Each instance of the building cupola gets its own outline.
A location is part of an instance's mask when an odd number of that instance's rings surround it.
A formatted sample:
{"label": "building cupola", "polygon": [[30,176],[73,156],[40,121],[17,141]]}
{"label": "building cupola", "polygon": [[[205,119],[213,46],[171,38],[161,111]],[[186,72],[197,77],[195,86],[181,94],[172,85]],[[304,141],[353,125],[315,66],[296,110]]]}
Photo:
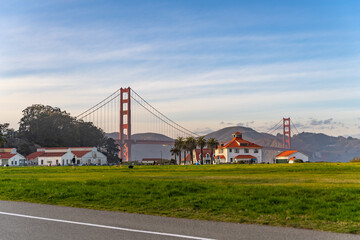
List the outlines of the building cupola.
{"label": "building cupola", "polygon": [[234,138],[238,138],[242,139],[242,133],[238,132],[234,133],[233,132],[233,136]]}

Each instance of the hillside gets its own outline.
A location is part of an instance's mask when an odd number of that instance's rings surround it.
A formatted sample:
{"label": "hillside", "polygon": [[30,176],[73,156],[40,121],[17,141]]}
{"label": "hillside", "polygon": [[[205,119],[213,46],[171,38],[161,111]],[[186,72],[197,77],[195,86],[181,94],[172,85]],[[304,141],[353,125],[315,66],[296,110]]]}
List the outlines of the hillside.
{"label": "hillside", "polygon": [[[360,140],[355,138],[334,137],[323,134],[303,132],[292,137],[292,148],[301,151],[309,156],[310,161],[344,162],[347,162],[355,156],[360,156]],[[275,136],[270,134],[260,133],[250,128],[244,127],[228,127],[209,134],[205,136],[207,139],[211,137],[215,138],[222,142],[230,140],[234,132],[238,131],[243,133],[243,138],[245,139],[263,146],[274,147],[282,147],[282,135],[280,134]],[[264,150],[264,160],[271,160],[277,153],[277,151],[269,150]]]}
{"label": "hillside", "polygon": [[[309,156],[310,161],[343,162],[347,162],[355,156],[360,156],[360,140],[355,138],[334,137],[323,134],[311,133],[304,132],[292,137],[292,148],[301,151]],[[212,137],[221,142],[232,140],[232,134],[238,131],[243,133],[243,138],[247,140],[263,146],[272,147],[282,147],[282,134],[274,135],[258,132],[250,128],[237,126],[224,128],[206,135],[205,138],[208,139]],[[161,157],[161,153],[164,158],[171,158],[170,152],[171,146],[155,145],[140,145],[138,144],[133,146],[133,160],[140,160],[144,157]],[[142,133],[140,134],[135,134],[131,137],[138,140],[142,139],[149,140],[170,140],[172,139],[158,133]],[[270,161],[280,152],[273,150],[263,150],[263,157],[265,161]],[[111,133],[106,136],[118,139],[118,133]]]}

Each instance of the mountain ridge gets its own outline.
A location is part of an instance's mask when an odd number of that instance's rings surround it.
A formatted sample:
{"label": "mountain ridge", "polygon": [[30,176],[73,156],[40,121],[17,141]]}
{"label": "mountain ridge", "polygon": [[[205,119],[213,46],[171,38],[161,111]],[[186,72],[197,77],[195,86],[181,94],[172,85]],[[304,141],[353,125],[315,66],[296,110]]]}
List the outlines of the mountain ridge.
{"label": "mountain ridge", "polygon": [[[320,133],[304,132],[293,136],[292,135],[291,142],[292,149],[301,151],[302,152],[309,156],[309,160],[313,162],[325,161],[326,162],[347,162],[354,157],[360,156],[360,139],[350,137],[346,138],[341,136],[335,137]],[[221,142],[232,140],[232,134],[238,131],[242,133],[244,139],[262,146],[277,148],[282,148],[282,134],[273,135],[271,134],[258,132],[252,128],[239,126],[234,126],[221,129],[205,135],[206,140],[212,137]],[[152,145],[147,147],[143,146],[144,151],[139,147],[135,148],[139,156],[143,155],[149,157],[149,152],[155,153],[157,156],[160,151],[164,157],[169,158],[172,156],[167,152],[169,149],[162,146]],[[156,140],[170,140],[172,139],[161,134],[153,133],[138,133],[131,136],[133,139]],[[267,162],[272,162],[273,158],[281,151],[263,149],[263,159]],[[110,133],[106,136],[118,139],[118,133]]]}

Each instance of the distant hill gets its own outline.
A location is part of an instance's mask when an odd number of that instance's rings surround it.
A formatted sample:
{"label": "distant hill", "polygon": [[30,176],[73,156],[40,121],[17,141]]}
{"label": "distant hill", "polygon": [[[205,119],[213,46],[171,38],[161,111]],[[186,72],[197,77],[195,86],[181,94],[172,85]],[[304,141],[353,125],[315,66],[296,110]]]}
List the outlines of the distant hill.
{"label": "distant hill", "polygon": [[[322,134],[304,132],[297,135],[292,136],[292,148],[300,151],[308,155],[310,161],[343,162],[347,162],[355,156],[360,157],[360,140],[355,138],[334,137]],[[237,126],[224,128],[206,135],[205,138],[208,139],[212,137],[221,142],[232,140],[232,134],[238,131],[243,133],[243,138],[247,140],[263,146],[272,147],[282,147],[282,135],[280,134],[274,135],[258,132],[251,128]],[[144,157],[160,157],[162,153],[163,158],[171,159],[171,156],[169,152],[171,146],[156,145],[135,145],[133,148],[133,159],[140,160]],[[135,134],[131,137],[138,140],[142,139],[147,140],[170,140],[172,139],[161,134],[153,133],[143,133],[139,134]],[[280,152],[273,150],[264,150],[263,157],[265,161],[271,161]],[[110,133],[106,136],[118,139],[118,133]]]}
{"label": "distant hill", "polygon": [[[347,162],[355,156],[360,156],[360,140],[355,138],[334,137],[323,134],[311,133],[304,132],[297,135],[292,136],[292,148],[301,151],[309,156],[310,161],[346,162]],[[274,135],[264,133],[260,133],[250,128],[244,127],[226,127],[228,128],[221,129],[205,136],[207,139],[212,137],[222,142],[231,140],[232,134],[238,131],[243,133],[243,138],[250,141],[258,144],[262,146],[275,147],[282,147],[282,134]],[[264,150],[264,160],[271,160],[279,151],[268,150]]]}

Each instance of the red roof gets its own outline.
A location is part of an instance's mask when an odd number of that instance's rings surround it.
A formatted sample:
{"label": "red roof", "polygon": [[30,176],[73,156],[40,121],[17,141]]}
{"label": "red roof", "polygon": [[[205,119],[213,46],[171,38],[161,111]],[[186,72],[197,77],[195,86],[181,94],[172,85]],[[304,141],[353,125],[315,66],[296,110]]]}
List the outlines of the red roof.
{"label": "red roof", "polygon": [[224,155],[218,155],[214,157],[216,158],[214,159],[226,159]]}
{"label": "red roof", "polygon": [[44,153],[40,156],[45,157],[61,157],[67,152],[52,152],[48,153],[46,152],[42,152]]}
{"label": "red roof", "polygon": [[276,157],[287,157],[297,152],[297,150],[288,150],[290,151],[285,151],[277,155]]}
{"label": "red roof", "polygon": [[[231,141],[224,143],[222,147],[221,145],[217,148],[262,148],[262,146],[256,144],[245,140],[239,137],[234,137]],[[241,146],[241,144],[247,144],[247,146]]]}
{"label": "red roof", "polygon": [[234,158],[235,159],[257,159],[257,158],[251,155],[239,155]]}
{"label": "red roof", "polygon": [[44,152],[35,152],[30,154],[25,158],[28,160],[33,160],[44,154]]}
{"label": "red roof", "polygon": [[70,151],[77,157],[81,157],[90,152],[92,151]]}
{"label": "red roof", "polygon": [[0,159],[9,159],[15,156],[17,154],[13,154],[6,152],[4,153],[0,153]]}

